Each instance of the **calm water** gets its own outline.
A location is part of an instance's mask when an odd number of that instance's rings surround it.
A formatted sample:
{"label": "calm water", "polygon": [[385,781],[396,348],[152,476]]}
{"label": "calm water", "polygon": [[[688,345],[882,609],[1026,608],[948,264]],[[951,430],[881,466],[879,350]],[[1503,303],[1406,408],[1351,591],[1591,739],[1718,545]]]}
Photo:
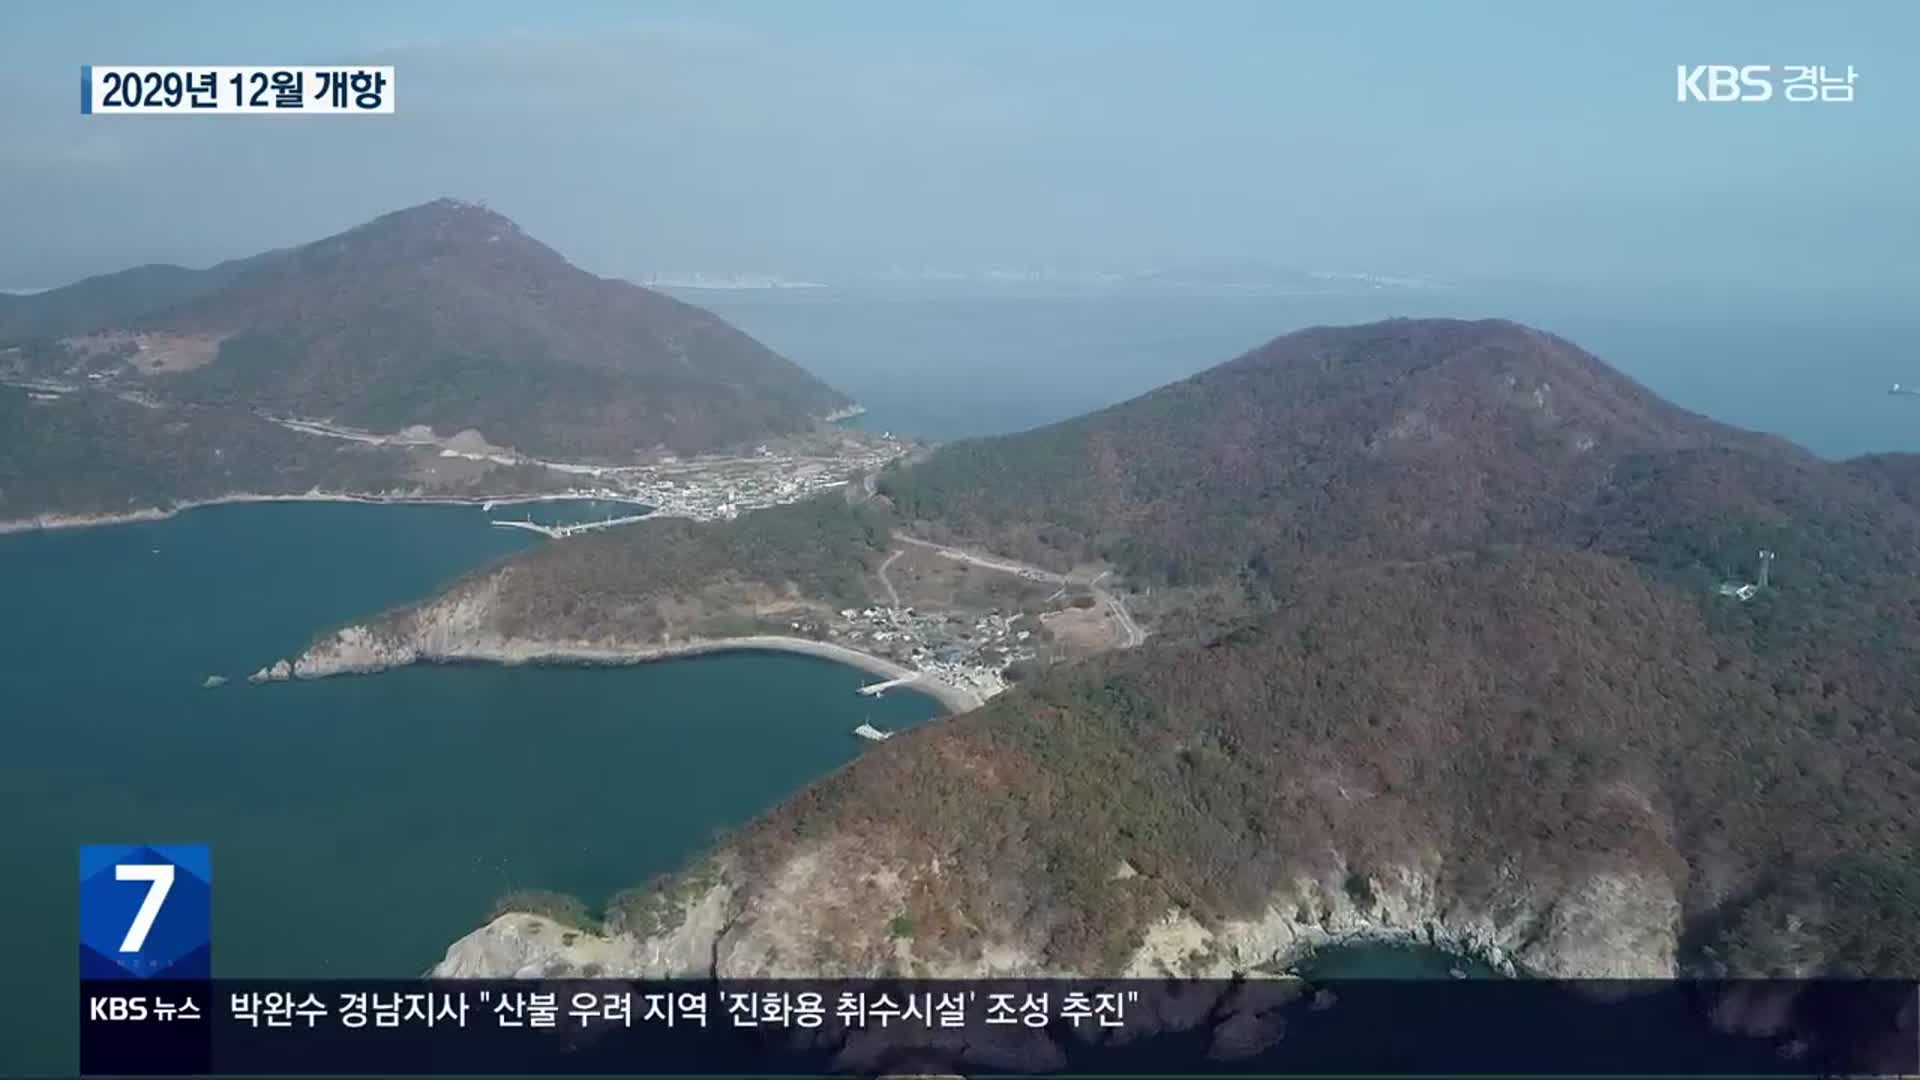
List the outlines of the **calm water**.
{"label": "calm water", "polygon": [[1360,943],[1321,948],[1296,968],[1297,973],[1312,979],[1413,979],[1498,978],[1501,973],[1483,961],[1422,946],[1375,943]]}
{"label": "calm water", "polygon": [[[592,902],[675,865],[713,837],[857,755],[862,744],[848,733],[863,718],[905,728],[938,712],[931,698],[900,692],[873,702],[855,695],[862,671],[801,656],[745,653],[626,668],[417,667],[376,676],[250,687],[243,677],[330,626],[421,595],[457,573],[541,541],[519,530],[489,529],[479,509],[270,503],[209,508],[160,523],[0,538],[0,680],[4,680],[5,751],[0,754],[0,925],[10,926],[9,962],[17,988],[0,1009],[0,1071],[63,1072],[72,1069],[76,848],[86,842],[205,841],[213,846],[217,975],[412,975],[426,968],[508,888],[539,887],[577,893]],[[234,681],[214,690],[199,685],[215,672]]]}

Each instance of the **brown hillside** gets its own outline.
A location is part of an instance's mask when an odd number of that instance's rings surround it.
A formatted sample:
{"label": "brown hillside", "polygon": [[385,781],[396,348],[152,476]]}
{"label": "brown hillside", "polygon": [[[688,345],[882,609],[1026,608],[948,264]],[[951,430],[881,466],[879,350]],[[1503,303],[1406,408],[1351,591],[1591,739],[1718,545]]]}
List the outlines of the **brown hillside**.
{"label": "brown hillside", "polygon": [[[1400,321],[1291,335],[1222,367],[1092,416],[1021,435],[962,443],[888,474],[884,487],[914,530],[1059,563],[1106,554],[1140,581],[1190,584],[1154,593],[1212,600],[1239,627],[1220,635],[1160,622],[1144,647],[1050,668],[970,714],[893,739],[759,821],[730,848],[742,857],[715,957],[735,970],[874,971],[903,962],[891,926],[913,926],[911,957],[937,970],[981,969],[1116,971],[1150,960],[1259,966],[1318,932],[1419,932],[1491,949],[1552,974],[1920,972],[1920,614],[1920,520],[1907,456],[1837,464],[1676,409],[1567,343],[1508,322]],[[889,546],[839,501],[821,501],[803,535],[844,535],[857,556]],[[752,546],[764,580],[827,561],[765,531]],[[591,575],[528,560],[560,575],[518,587],[594,605]],[[1740,600],[1721,588],[1755,580],[1761,549],[1775,553],[1767,586]],[[633,532],[623,557],[648,560],[645,535]]]}
{"label": "brown hillside", "polygon": [[[918,893],[909,914],[931,946],[966,954],[969,926],[1015,927],[1052,969],[1112,968],[1137,947],[1148,924],[1175,908],[1207,922],[1256,916],[1301,875],[1390,882],[1408,865],[1432,870],[1442,913],[1520,908],[1604,868],[1636,868],[1671,884],[1687,925],[1685,963],[1698,969],[1920,971],[1914,907],[1920,885],[1910,854],[1920,835],[1920,721],[1911,710],[1880,724],[1860,705],[1825,706],[1740,642],[1714,632],[1695,601],[1616,559],[1514,549],[1415,564],[1333,571],[1300,583],[1280,612],[1204,648],[1152,648],[1059,669],[969,715],[887,744],[763,820],[747,840],[758,868],[772,867],[828,837],[885,837],[900,859],[946,867],[940,890]],[[1808,924],[1806,943],[1783,943],[1777,926],[1722,933],[1718,920],[1791,886],[1801,890],[1774,915]],[[1850,895],[1829,880],[1842,867],[1873,885]],[[1140,876],[1114,881],[1123,859]]]}
{"label": "brown hillside", "polygon": [[1238,359],[1112,408],[1020,435],[959,443],[882,481],[907,518],[926,520],[1000,550],[1063,565],[1094,554],[1114,559],[1139,580],[1181,583],[1220,576],[1247,566],[1331,553],[1412,559],[1488,540],[1565,535],[1625,455],[1725,444],[1759,453],[1798,456],[1786,445],[1725,427],[1672,406],[1576,347],[1541,331],[1499,321],[1395,320],[1358,327],[1314,329],[1284,336]]}
{"label": "brown hillside", "polygon": [[149,377],[155,392],[201,402],[262,408],[386,431],[425,423],[445,434],[476,427],[491,441],[539,455],[623,459],[658,446],[696,452],[805,428],[816,417],[850,404],[844,396],[705,310],[634,285],[585,273],[499,215],[471,204],[442,200],[387,215],[336,236],[222,267],[220,284],[173,307],[133,319],[136,329],[214,336],[222,340],[216,362],[189,372]]}

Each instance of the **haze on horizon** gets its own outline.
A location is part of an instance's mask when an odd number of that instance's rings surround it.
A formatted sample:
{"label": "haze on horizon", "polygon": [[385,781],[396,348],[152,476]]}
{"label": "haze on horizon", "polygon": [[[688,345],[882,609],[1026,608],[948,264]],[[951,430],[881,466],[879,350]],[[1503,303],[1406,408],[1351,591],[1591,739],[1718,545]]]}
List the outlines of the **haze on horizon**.
{"label": "haze on horizon", "polygon": [[[1899,4],[1617,4],[1232,2],[894,5],[882,3],[434,3],[245,10],[221,4],[16,4],[0,13],[5,129],[0,134],[0,288],[44,287],[149,261],[198,266],[319,237],[391,210],[445,195],[485,202],[591,271],[637,279],[663,272],[842,274],[910,267],[1115,269],[1247,257],[1298,268],[1426,276],[1897,292],[1920,284],[1916,83],[1900,49],[1920,28],[1920,8]],[[73,84],[82,63],[382,63],[397,66],[397,116],[367,118],[81,117]],[[1707,62],[1852,65],[1860,74],[1852,104],[1676,104],[1674,65]]]}

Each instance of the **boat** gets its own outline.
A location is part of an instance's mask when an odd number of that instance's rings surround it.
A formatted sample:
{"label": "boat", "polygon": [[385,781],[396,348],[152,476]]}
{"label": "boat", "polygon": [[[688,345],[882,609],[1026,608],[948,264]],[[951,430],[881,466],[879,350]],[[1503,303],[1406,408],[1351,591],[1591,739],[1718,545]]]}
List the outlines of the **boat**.
{"label": "boat", "polygon": [[891,738],[894,733],[890,731],[875,728],[870,723],[864,722],[853,730],[854,735],[874,741],[881,741]]}
{"label": "boat", "polygon": [[1907,385],[1899,383],[1894,383],[1888,391],[1889,395],[1908,396],[1920,396],[1920,386]]}

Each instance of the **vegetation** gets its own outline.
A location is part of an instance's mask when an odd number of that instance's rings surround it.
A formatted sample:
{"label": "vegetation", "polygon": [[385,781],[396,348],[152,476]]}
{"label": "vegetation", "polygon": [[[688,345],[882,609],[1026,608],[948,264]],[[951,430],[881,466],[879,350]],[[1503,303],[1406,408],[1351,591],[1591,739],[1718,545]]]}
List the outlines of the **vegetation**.
{"label": "vegetation", "polygon": [[584,273],[489,210],[443,201],[391,214],[333,238],[258,258],[223,286],[142,321],[142,328],[227,335],[212,365],[149,380],[155,391],[208,404],[251,406],[387,431],[424,423],[447,435],[471,427],[496,444],[546,456],[628,459],[639,449],[707,450],[801,429],[849,400],[708,312],[636,286]]}
{"label": "vegetation", "polygon": [[80,391],[41,401],[26,391],[0,385],[0,522],[48,514],[102,514],[161,508],[234,494],[299,494],[314,490],[372,493],[431,489],[435,494],[456,495],[473,485],[486,492],[551,490],[565,480],[546,470],[496,466],[453,485],[419,476],[408,450],[302,435],[241,410],[189,405],[144,406],[101,391]]}
{"label": "vegetation", "polygon": [[48,513],[108,513],[155,507],[238,492],[297,493],[314,487],[379,491],[401,484],[408,461],[402,452],[303,436],[242,412],[198,407],[147,408],[100,392],[77,392],[52,400],[35,400],[25,391],[0,386],[0,521]]}
{"label": "vegetation", "polygon": [[679,875],[663,875],[639,887],[622,891],[608,901],[604,932],[611,934],[627,933],[647,937],[668,933],[678,928],[685,920],[689,907],[708,891],[716,880],[717,870],[711,863],[702,863]]}
{"label": "vegetation", "polygon": [[147,265],[99,276],[40,293],[21,296],[0,294],[0,344],[37,338],[50,339],[79,334],[104,327],[124,325],[190,299],[224,283],[242,264],[230,262],[203,272],[170,265]]}
{"label": "vegetation", "polygon": [[[1673,881],[1684,908],[1687,964],[1701,971],[1920,972],[1920,670],[1910,661],[1920,630],[1918,459],[1890,457],[1838,465],[1676,410],[1559,340],[1506,323],[1399,322],[1293,335],[1221,368],[1091,417],[1019,436],[957,444],[883,478],[895,518],[830,497],[705,526],[671,520],[548,546],[507,566],[499,590],[508,630],[569,637],[690,635],[727,612],[761,617],[864,602],[892,522],[1055,566],[1106,557],[1154,591],[1137,606],[1156,631],[1145,647],[1034,671],[977,711],[881,744],[761,820],[735,844],[753,875],[805,843],[843,835],[940,860],[941,889],[912,891],[888,930],[928,942],[972,940],[982,926],[1017,926],[1055,968],[1112,971],[1133,951],[1148,923],[1176,907],[1206,921],[1254,914],[1303,873],[1372,906],[1396,866],[1432,866],[1443,894],[1469,910],[1516,903],[1516,891],[1625,865]],[[609,921],[644,931],[682,916],[690,879],[669,879],[619,903]],[[1754,579],[1760,549],[1777,553],[1767,587],[1746,603],[1719,593],[1721,582]]]}
{"label": "vegetation", "polygon": [[1679,411],[1565,342],[1514,324],[1395,320],[1384,323],[1290,334],[1238,359],[1113,408],[1016,436],[960,442],[882,478],[881,487],[907,518],[927,522],[930,529],[1062,569],[1087,558],[1112,559],[1131,580],[1161,586],[1283,576],[1286,565],[1318,557],[1419,558],[1480,543],[1560,532],[1605,480],[1610,463],[1621,453],[1759,440]]}
{"label": "vegetation", "polygon": [[498,899],[484,922],[490,922],[503,914],[514,913],[529,913],[543,916],[576,931],[597,932],[600,925],[582,901],[570,895],[542,890],[521,890],[506,894]]}
{"label": "vegetation", "polygon": [[[1299,872],[1341,882],[1357,905],[1375,901],[1376,870],[1436,858],[1445,894],[1469,906],[1511,901],[1515,881],[1555,882],[1603,866],[1636,866],[1675,882],[1688,928],[1685,962],[1699,971],[1910,974],[1920,968],[1920,674],[1910,657],[1920,633],[1918,458],[1896,455],[1840,465],[1676,411],[1557,340],[1504,324],[1396,324],[1297,335],[1195,379],[1085,419],[1024,435],[962,444],[887,476],[883,488],[917,528],[1055,564],[1103,555],[1162,587],[1142,607],[1165,619],[1148,647],[1033,674],[979,711],[879,748],[770,816],[753,834],[756,858],[775,858],[799,838],[883,831],[957,869],[947,905],[911,911],[922,935],[960,935],[993,921],[1033,930],[1054,966],[1110,968],[1134,949],[1147,922],[1175,906],[1205,920],[1251,915]],[[1754,580],[1760,549],[1776,552],[1768,587],[1747,603],[1719,594],[1720,582]]]}
{"label": "vegetation", "polygon": [[849,399],[708,312],[654,292],[580,271],[500,215],[445,200],[388,215],[337,236],[201,271],[146,266],[31,296],[0,297],[0,347],[14,345],[28,374],[48,374],[64,356],[57,339],[101,329],[196,335],[221,342],[212,364],[141,378],[142,389],[164,399],[234,410],[263,409],[390,432],[423,423],[446,435],[477,428],[490,442],[549,457],[627,460],[642,450],[703,451],[807,429],[816,417],[849,404]]}
{"label": "vegetation", "polygon": [[[1619,860],[1670,875],[1682,886],[1689,919],[1708,919],[1723,895],[1795,861],[1868,857],[1884,874],[1815,883],[1830,924],[1886,946],[1831,956],[1885,974],[1914,948],[1914,918],[1890,919],[1911,897],[1913,840],[1920,837],[1920,724],[1908,704],[1879,724],[1859,705],[1843,731],[1813,721],[1801,688],[1779,683],[1762,656],[1711,629],[1693,598],[1655,583],[1620,559],[1519,549],[1408,566],[1356,568],[1301,582],[1278,613],[1202,649],[1148,648],[1049,671],[941,728],[881,747],[762,823],[763,852],[780,852],[791,836],[895,829],[957,871],[953,898],[970,920],[1038,921],[1051,964],[1108,965],[1134,948],[1144,924],[1175,904],[1205,919],[1252,915],[1296,872],[1338,873],[1357,903],[1371,900],[1373,871],[1439,854],[1447,894],[1490,905],[1511,875],[1544,882]],[[992,761],[992,786],[952,761]],[[1120,860],[1139,869],[1140,878],[1113,880]],[[1920,679],[1906,671],[1907,701],[1920,700]]]}
{"label": "vegetation", "polygon": [[869,602],[869,572],[886,549],[888,534],[884,518],[833,495],[757,511],[729,521],[703,523],[680,519],[651,520],[631,527],[576,536],[561,544],[546,545],[511,564],[500,585],[498,627],[502,633],[552,639],[647,641],[768,633],[793,634],[790,617]]}

